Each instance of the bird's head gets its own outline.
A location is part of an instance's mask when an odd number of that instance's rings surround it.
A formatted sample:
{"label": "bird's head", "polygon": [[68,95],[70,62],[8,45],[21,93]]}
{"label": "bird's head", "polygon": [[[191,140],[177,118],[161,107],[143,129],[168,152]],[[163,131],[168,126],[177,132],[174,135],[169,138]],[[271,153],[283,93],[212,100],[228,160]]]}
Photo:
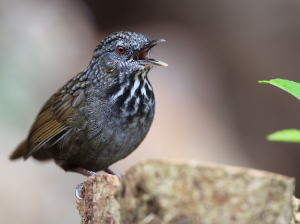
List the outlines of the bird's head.
{"label": "bird's head", "polygon": [[100,79],[109,76],[113,73],[133,73],[146,71],[148,72],[154,65],[163,66],[168,66],[164,62],[149,58],[150,50],[156,45],[160,43],[165,42],[165,40],[161,39],[150,40],[144,35],[132,32],[126,32],[122,31],[113,33],[104,39],[98,46],[95,50],[91,63],[89,67],[98,74],[94,74]]}

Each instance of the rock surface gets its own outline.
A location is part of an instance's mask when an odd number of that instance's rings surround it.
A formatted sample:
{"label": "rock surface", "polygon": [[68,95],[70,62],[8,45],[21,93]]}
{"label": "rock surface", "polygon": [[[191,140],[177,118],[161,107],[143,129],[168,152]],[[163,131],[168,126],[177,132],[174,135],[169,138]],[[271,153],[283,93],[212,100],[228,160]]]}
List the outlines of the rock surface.
{"label": "rock surface", "polygon": [[82,219],[81,223],[98,223],[131,224],[139,223],[152,224],[162,224],[166,223],[187,224],[199,223],[208,224],[224,223],[239,224],[247,223],[274,224],[299,223],[300,218],[300,204],[298,199],[293,198],[295,184],[294,179],[277,174],[245,168],[198,162],[193,161],[189,162],[161,160],[145,160],[133,166],[123,174],[121,182],[116,176],[105,174],[98,174],[87,179],[84,183],[81,193],[83,200],[77,200],[76,204]]}

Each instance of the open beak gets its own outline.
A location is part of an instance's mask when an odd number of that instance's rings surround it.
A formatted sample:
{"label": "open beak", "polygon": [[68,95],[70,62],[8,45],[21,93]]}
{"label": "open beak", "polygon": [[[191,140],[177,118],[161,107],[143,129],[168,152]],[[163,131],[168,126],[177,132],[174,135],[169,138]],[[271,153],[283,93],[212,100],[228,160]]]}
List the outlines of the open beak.
{"label": "open beak", "polygon": [[156,39],[149,42],[148,43],[148,44],[138,51],[134,53],[132,53],[134,54],[130,57],[134,60],[140,63],[140,64],[147,65],[155,65],[164,66],[168,66],[168,64],[164,62],[149,58],[150,49],[154,47],[156,45],[160,43],[165,42],[165,40],[163,39]]}

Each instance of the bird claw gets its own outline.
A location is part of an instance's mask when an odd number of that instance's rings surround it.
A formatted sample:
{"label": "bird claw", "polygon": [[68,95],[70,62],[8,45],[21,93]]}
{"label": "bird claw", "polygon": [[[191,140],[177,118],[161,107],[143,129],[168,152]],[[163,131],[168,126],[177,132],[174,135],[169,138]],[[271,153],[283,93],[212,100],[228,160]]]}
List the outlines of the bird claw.
{"label": "bird claw", "polygon": [[[83,186],[83,183],[79,184],[78,184],[75,191],[75,195],[77,199],[81,200],[83,199],[79,196],[79,192]],[[108,168],[104,169],[104,171],[110,174],[115,175],[120,179],[121,179],[121,176],[119,174]],[[87,171],[90,173],[88,173],[89,175],[87,176],[92,176],[96,174],[97,173],[95,173],[91,171]],[[83,171],[87,172],[86,170]],[[77,170],[76,172],[78,172]],[[81,171],[80,173],[82,173]]]}
{"label": "bird claw", "polygon": [[121,180],[121,178],[120,174],[116,173],[116,177],[117,175],[120,180]]}
{"label": "bird claw", "polygon": [[120,175],[109,168],[107,168],[103,170],[105,171],[105,172],[112,175],[116,175],[121,181],[121,176]]}
{"label": "bird claw", "polygon": [[113,175],[116,175],[121,181],[121,177],[120,174],[119,174],[115,172],[114,173]]}
{"label": "bird claw", "polygon": [[79,192],[83,186],[83,183],[79,183],[81,184],[78,184],[75,191],[75,195],[77,199],[81,200],[83,199],[79,196]]}

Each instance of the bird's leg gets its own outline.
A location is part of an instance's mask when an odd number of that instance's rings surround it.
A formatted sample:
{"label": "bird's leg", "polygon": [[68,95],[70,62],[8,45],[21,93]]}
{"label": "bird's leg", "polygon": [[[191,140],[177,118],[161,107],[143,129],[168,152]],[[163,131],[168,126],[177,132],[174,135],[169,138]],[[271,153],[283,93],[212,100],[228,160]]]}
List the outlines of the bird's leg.
{"label": "bird's leg", "polygon": [[87,177],[95,175],[96,173],[92,171],[87,170],[83,168],[78,167],[76,168],[71,169],[68,171],[75,172],[85,175],[83,176],[87,176]]}
{"label": "bird's leg", "polygon": [[105,168],[107,169],[102,170],[109,174],[116,175],[120,180],[121,178],[121,176],[120,175],[109,168]]}
{"label": "bird's leg", "polygon": [[[79,167],[76,168],[71,169],[68,171],[76,172],[84,175],[88,177],[91,176],[95,175],[96,173]],[[80,191],[83,185],[83,183],[79,183],[81,184],[78,184],[75,191],[75,195],[77,199],[82,200],[82,199],[79,195],[79,191]]]}

